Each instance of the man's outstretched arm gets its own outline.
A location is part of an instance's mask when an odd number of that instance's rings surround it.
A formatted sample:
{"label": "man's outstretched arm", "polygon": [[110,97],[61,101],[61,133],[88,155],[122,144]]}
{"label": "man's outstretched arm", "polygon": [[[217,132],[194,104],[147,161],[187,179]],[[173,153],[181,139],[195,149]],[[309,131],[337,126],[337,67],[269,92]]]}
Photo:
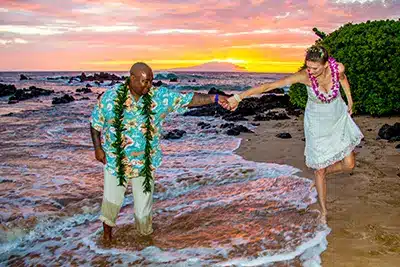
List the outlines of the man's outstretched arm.
{"label": "man's outstretched arm", "polygon": [[[189,107],[203,106],[204,105],[215,103],[216,94],[208,94],[194,93],[194,95],[191,101],[188,106]],[[228,97],[222,95],[218,95],[218,104],[225,108],[228,108],[229,110],[229,105],[228,100],[227,102]]]}

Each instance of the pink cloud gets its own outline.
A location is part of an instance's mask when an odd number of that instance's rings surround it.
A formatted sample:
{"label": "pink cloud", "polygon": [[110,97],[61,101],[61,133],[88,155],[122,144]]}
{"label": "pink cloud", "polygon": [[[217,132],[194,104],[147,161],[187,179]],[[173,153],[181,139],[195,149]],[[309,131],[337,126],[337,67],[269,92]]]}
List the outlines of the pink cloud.
{"label": "pink cloud", "polygon": [[41,4],[36,2],[32,3],[32,1],[14,0],[1,0],[0,3],[0,7],[11,10],[33,11],[39,10],[41,8]]}
{"label": "pink cloud", "polygon": [[[19,63],[21,67],[36,65],[26,61],[17,63],[11,59],[29,51],[32,60],[38,59],[36,66],[48,67],[51,63],[50,56],[69,57],[61,66],[72,69],[81,67],[80,62],[110,59],[121,59],[131,56],[135,58],[139,55],[144,59],[166,59],[202,57],[212,58],[217,53],[231,57],[238,55],[254,56],[262,60],[278,56],[286,60],[302,60],[304,45],[313,43],[317,37],[310,31],[314,26],[328,33],[349,22],[357,23],[368,20],[393,18],[400,17],[400,1],[370,1],[363,4],[359,2],[347,3],[323,0],[274,1],[252,0],[244,1],[222,0],[197,1],[191,0],[150,1],[124,0],[97,1],[91,0],[56,1],[32,0],[0,0],[0,38],[2,44],[0,52],[1,61],[0,69],[14,69]],[[12,40],[25,40],[16,43]]]}

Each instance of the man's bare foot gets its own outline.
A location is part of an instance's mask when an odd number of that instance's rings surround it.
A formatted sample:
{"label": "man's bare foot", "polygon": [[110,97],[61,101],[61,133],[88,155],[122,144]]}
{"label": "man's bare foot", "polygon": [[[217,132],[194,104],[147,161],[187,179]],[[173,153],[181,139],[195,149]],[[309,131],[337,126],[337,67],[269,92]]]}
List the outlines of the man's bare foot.
{"label": "man's bare foot", "polygon": [[137,239],[140,244],[147,246],[152,246],[154,245],[153,236],[151,235],[142,235],[138,234]]}
{"label": "man's bare foot", "polygon": [[112,227],[108,225],[103,222],[103,240],[104,242],[109,244],[110,242],[111,244],[112,238]]}

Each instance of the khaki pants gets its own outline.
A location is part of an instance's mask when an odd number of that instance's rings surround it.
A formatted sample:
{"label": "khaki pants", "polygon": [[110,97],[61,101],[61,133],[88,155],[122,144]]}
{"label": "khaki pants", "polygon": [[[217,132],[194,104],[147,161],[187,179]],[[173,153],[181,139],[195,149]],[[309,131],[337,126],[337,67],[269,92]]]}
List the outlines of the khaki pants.
{"label": "khaki pants", "polygon": [[[149,235],[153,232],[152,225],[152,207],[153,199],[154,183],[152,180],[152,193],[143,193],[143,187],[142,185],[145,178],[141,176],[130,180],[132,181],[132,189],[134,205],[134,215],[136,228],[139,234],[144,235]],[[126,187],[118,185],[117,177],[112,174],[104,168],[104,192],[100,218],[99,219],[109,226],[114,227],[116,224],[116,220],[123,203]]]}

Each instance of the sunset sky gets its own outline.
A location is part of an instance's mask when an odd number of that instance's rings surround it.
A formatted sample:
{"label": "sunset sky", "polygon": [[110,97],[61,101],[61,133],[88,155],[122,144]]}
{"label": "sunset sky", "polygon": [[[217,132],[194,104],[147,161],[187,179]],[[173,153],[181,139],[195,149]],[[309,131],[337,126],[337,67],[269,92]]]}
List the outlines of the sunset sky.
{"label": "sunset sky", "polygon": [[230,62],[245,68],[250,71],[275,72],[292,72],[297,70],[303,60],[305,48],[314,43],[316,37],[312,31],[314,26],[328,34],[347,22],[359,23],[369,20],[396,19],[400,18],[400,0],[387,1],[321,0],[266,1],[260,0],[165,0],[161,1],[111,0],[105,1],[83,0],[62,1],[50,0],[0,0],[0,71],[21,70],[128,70],[132,62],[145,61],[156,70],[197,65],[212,61]]}

